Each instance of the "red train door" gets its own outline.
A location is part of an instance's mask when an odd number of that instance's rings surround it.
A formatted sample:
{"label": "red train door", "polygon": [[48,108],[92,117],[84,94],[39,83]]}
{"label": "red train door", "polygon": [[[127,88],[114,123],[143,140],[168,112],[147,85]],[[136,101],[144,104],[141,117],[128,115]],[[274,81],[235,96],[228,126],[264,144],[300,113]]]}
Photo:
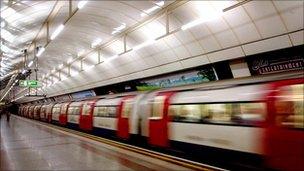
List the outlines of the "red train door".
{"label": "red train door", "polygon": [[303,99],[304,97],[303,93],[304,85],[304,79],[296,79],[283,81],[278,82],[273,85],[275,91],[273,91],[268,98],[268,112],[269,116],[268,121],[268,125],[266,131],[266,139],[265,148],[267,160],[267,164],[276,169],[285,170],[302,170],[304,161],[304,103]]}
{"label": "red train door", "polygon": [[129,132],[129,115],[130,117],[132,112],[134,101],[134,96],[127,96],[129,97],[124,97],[121,101],[119,106],[118,107],[118,111],[117,132],[117,136],[120,138],[124,139],[128,139],[130,135]]}
{"label": "red train door", "polygon": [[49,122],[49,124],[52,120],[52,109],[54,105],[55,104],[50,104],[52,105],[48,105],[46,111],[47,118],[47,122]]}
{"label": "red train door", "polygon": [[70,103],[66,103],[62,105],[61,108],[59,118],[59,123],[64,126],[68,125],[67,124],[67,111]]}
{"label": "red train door", "polygon": [[169,145],[168,130],[169,115],[168,115],[170,99],[171,97],[174,93],[172,92],[166,92],[164,93],[160,93],[156,96],[155,97],[152,103],[152,113],[150,117],[149,118],[149,142],[150,144],[155,146],[166,147]]}
{"label": "red train door", "polygon": [[80,129],[88,131],[91,131],[93,128],[93,114],[94,108],[96,101],[96,100],[93,101],[85,102],[83,105],[81,113],[80,112],[79,125]]}

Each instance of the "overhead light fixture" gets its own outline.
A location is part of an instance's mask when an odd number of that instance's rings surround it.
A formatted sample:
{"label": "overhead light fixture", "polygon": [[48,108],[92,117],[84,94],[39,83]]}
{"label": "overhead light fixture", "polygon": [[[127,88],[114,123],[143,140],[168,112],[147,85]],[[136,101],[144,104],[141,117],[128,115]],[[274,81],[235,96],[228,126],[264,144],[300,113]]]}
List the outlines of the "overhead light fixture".
{"label": "overhead light fixture", "polygon": [[60,66],[59,64],[59,69],[62,69],[63,68],[63,64],[61,64]]}
{"label": "overhead light fixture", "polygon": [[73,57],[70,57],[67,62],[68,64],[72,62],[73,61]]}
{"label": "overhead light fixture", "polygon": [[147,15],[147,14],[151,13],[156,10],[160,8],[162,8],[160,7],[164,5],[164,1],[160,1],[155,3],[157,5],[155,6],[154,6],[146,10],[145,9],[143,13],[141,13],[142,18],[143,17]]}
{"label": "overhead light fixture", "polygon": [[200,18],[191,22],[190,22],[186,24],[181,27],[182,30],[186,30],[190,28],[194,27],[203,23],[206,22],[213,20],[221,16],[222,12],[210,12],[210,13],[207,17],[207,15],[202,18]]}
{"label": "overhead light fixture", "polygon": [[1,28],[5,27],[6,25],[5,21],[1,21]]}
{"label": "overhead light fixture", "polygon": [[33,65],[33,61],[31,61],[28,65],[28,67],[31,67]]}
{"label": "overhead light fixture", "polygon": [[100,38],[96,39],[93,43],[92,41],[91,48],[94,48],[101,44],[102,40],[103,39]]}
{"label": "overhead light fixture", "polygon": [[115,34],[120,32],[124,29],[126,28],[126,23],[122,23],[119,27],[114,28],[114,32],[113,30],[111,34]]}
{"label": "overhead light fixture", "polygon": [[134,47],[133,50],[138,50],[142,48],[150,45],[156,42],[156,40],[154,39],[150,40],[149,40],[145,42]]}
{"label": "overhead light fixture", "polygon": [[41,54],[45,51],[45,48],[43,46],[41,49],[40,47],[36,56],[38,57],[42,55]]}
{"label": "overhead light fixture", "polygon": [[53,33],[50,38],[52,40],[54,40],[60,33],[64,28],[64,26],[62,23]]}
{"label": "overhead light fixture", "polygon": [[88,1],[80,1],[77,6],[79,8],[77,9],[82,9]]}
{"label": "overhead light fixture", "polygon": [[164,5],[164,1],[161,1],[154,3],[159,6],[163,6]]}
{"label": "overhead light fixture", "polygon": [[28,71],[26,70],[24,70],[23,69],[22,74],[24,74]]}
{"label": "overhead light fixture", "polygon": [[85,70],[86,71],[90,69],[94,68],[95,65],[92,65],[85,67],[84,71]]}

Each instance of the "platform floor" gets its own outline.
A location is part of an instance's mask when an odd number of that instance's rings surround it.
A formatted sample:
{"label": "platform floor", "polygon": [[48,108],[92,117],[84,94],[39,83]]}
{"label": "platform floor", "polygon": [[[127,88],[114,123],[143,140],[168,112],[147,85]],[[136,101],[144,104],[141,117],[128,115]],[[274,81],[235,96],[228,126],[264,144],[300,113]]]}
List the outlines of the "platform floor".
{"label": "platform floor", "polygon": [[129,151],[98,142],[85,138],[67,133],[26,120],[12,116],[10,123],[6,123],[6,118],[2,116],[1,123],[1,170],[189,170],[189,169],[170,163]]}

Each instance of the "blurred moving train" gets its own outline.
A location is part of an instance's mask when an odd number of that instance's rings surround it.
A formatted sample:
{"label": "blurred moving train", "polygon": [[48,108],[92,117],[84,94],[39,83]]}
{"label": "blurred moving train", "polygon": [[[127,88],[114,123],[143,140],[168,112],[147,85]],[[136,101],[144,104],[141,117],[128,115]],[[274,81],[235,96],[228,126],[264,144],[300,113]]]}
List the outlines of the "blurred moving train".
{"label": "blurred moving train", "polygon": [[202,89],[173,91],[163,90],[143,93],[137,92],[133,93],[103,96],[89,100],[49,104],[24,105],[20,107],[19,114],[23,116],[100,135],[106,137],[116,137],[123,140],[136,140],[140,143],[161,149],[175,149],[199,157],[208,159],[213,158],[219,161],[231,162],[260,159],[269,167],[282,170],[303,170],[304,156],[304,121],[303,100],[304,78],[299,78],[262,83],[228,86],[211,86]]}

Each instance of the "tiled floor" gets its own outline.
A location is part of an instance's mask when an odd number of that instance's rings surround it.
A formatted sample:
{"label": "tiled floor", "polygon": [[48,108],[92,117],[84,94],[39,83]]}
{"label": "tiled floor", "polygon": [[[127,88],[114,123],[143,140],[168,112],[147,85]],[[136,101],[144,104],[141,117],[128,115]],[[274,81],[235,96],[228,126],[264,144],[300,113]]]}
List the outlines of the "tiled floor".
{"label": "tiled floor", "polygon": [[12,116],[10,123],[7,123],[3,116],[1,120],[1,170],[187,170],[185,168],[163,161],[118,148],[80,137],[66,133]]}

